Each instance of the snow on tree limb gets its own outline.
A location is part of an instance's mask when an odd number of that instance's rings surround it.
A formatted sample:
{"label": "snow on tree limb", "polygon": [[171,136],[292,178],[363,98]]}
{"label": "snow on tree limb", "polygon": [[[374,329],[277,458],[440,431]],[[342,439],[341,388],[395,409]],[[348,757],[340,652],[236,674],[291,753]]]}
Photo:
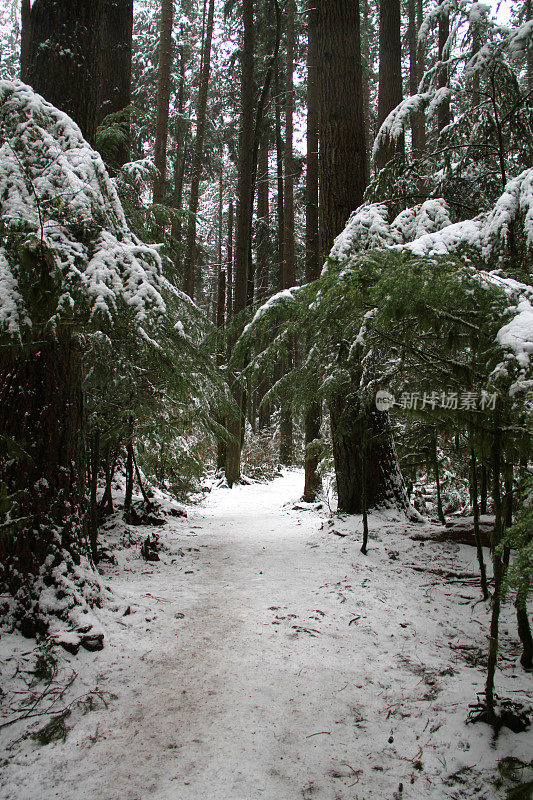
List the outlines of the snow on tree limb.
{"label": "snow on tree limb", "polygon": [[387,205],[382,203],[364,204],[352,213],[343,232],[337,237],[331,250],[330,257],[337,260],[344,260],[357,251],[383,247],[389,247],[408,251],[417,256],[428,256],[455,253],[465,247],[477,249],[487,258],[506,240],[511,225],[522,213],[524,237],[528,246],[533,248],[533,167],[509,180],[503,193],[489,212],[473,219],[452,223],[446,202],[441,198],[431,198],[421,204],[403,211],[393,221],[389,223]]}
{"label": "snow on tree limb", "polygon": [[90,148],[74,122],[21,82],[0,81],[0,205],[4,246],[0,260],[0,325],[12,336],[20,333],[34,315],[30,293],[44,279],[55,300],[51,305],[48,324],[56,325],[67,317],[82,320],[98,316],[112,318],[120,306],[131,307],[138,322],[144,319],[151,310],[162,314],[166,308],[161,293],[161,260],[156,248],[142,244],[129,229],[118,195],[99,155]]}
{"label": "snow on tree limb", "polygon": [[427,109],[427,117],[433,117],[440,106],[451,99],[452,95],[451,91],[447,86],[410,96],[406,98],[395,108],[391,111],[382,124],[373,143],[372,155],[374,159],[380,149],[390,140],[395,141],[403,134],[411,119],[415,114]]}
{"label": "snow on tree limb", "polygon": [[498,239],[503,240],[507,239],[509,228],[520,212],[524,214],[524,231],[528,246],[533,248],[533,169],[527,169],[508,182],[503,193],[490,212],[487,219],[484,232],[485,245],[484,250],[487,255],[492,248],[494,241]]}
{"label": "snow on tree limb", "polygon": [[[387,205],[382,203],[364,204],[352,213],[344,230],[335,241],[329,257],[336,261],[347,262],[361,251],[381,248],[409,253],[416,257],[459,255],[463,250],[477,251],[481,258],[487,258],[505,244],[511,226],[521,215],[523,219],[523,234],[527,246],[533,248],[533,167],[509,180],[503,193],[490,211],[475,218],[455,223],[451,222],[447,205],[442,198],[434,198],[401,212],[393,221],[389,222]],[[517,373],[510,389],[511,396],[530,386],[529,377],[533,352],[533,288],[501,275],[481,270],[473,270],[471,275],[487,285],[496,285],[508,295],[510,304],[509,311],[511,318],[500,330],[497,337],[498,344],[514,361]],[[327,274],[329,261],[321,274]],[[500,367],[506,371],[505,361]]]}

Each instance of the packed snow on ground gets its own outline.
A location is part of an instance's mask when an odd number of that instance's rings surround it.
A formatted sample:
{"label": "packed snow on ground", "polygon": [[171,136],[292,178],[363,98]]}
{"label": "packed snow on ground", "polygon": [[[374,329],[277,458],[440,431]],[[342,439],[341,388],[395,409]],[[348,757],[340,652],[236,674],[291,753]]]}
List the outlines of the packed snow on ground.
{"label": "packed snow on ground", "polygon": [[[116,601],[97,612],[106,635],[106,647],[99,653],[58,651],[61,669],[53,679],[31,682],[36,652],[31,641],[3,633],[0,643],[2,706],[6,723],[27,713],[27,718],[0,729],[0,795],[3,800],[355,800],[503,798],[510,784],[506,778],[498,789],[498,763],[507,757],[529,762],[533,751],[531,731],[519,735],[503,729],[495,743],[486,724],[465,725],[469,705],[483,688],[489,610],[480,599],[475,548],[429,538],[436,528],[380,514],[371,517],[369,555],[360,554],[361,518],[332,516],[327,508],[297,507],[303,484],[303,475],[295,470],[269,483],[214,490],[188,513],[188,518],[169,517],[163,528],[130,527],[114,517],[102,534],[117,564],[102,564],[103,579]],[[521,670],[513,605],[505,603],[497,687],[499,695],[527,704],[530,677]],[[160,562],[149,563],[140,558],[140,542],[154,530],[160,537]],[[44,710],[68,710],[71,714],[55,716],[57,730],[45,746],[32,736],[52,718]],[[512,760],[508,762],[521,782],[532,778]]]}

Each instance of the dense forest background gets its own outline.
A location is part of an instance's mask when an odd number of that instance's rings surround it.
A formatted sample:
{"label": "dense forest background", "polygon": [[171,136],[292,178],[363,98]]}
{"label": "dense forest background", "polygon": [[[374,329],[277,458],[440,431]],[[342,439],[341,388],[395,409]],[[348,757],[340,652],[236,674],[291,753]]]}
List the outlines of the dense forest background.
{"label": "dense forest background", "polygon": [[[243,479],[272,476],[280,466],[305,465],[304,499],[310,503],[334,478],[339,511],[364,514],[373,507],[391,503],[412,516],[473,511],[483,595],[488,596],[478,518],[490,510],[496,518],[491,540],[495,586],[487,700],[488,716],[495,717],[490,670],[495,666],[500,589],[510,581],[518,590],[517,612],[526,665],[533,657],[527,610],[531,562],[531,405],[533,193],[533,24],[531,0],[506,3],[503,23],[493,21],[490,5],[466,0],[325,0],[315,4],[277,0],[150,0],[105,2],[3,2],[0,113],[2,242],[0,254],[1,322],[0,500],[3,513],[0,580],[6,592],[6,614],[29,635],[47,630],[41,585],[59,585],[58,615],[68,618],[99,600],[91,570],[98,559],[98,525],[113,511],[112,482],[121,473],[125,479],[124,515],[128,519],[151,512],[150,483],[183,499],[211,468],[230,487]],[[135,482],[143,490],[144,508],[132,504]],[[509,549],[519,552],[510,570]]]}

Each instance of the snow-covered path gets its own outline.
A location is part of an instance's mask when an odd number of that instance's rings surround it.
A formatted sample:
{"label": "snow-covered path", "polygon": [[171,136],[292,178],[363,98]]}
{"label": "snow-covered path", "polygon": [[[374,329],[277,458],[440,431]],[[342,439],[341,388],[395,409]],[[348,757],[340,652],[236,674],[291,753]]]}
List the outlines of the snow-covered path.
{"label": "snow-covered path", "polygon": [[[486,610],[472,609],[479,591],[471,579],[455,585],[413,568],[424,563],[475,575],[474,548],[445,545],[423,546],[407,537],[405,525],[374,517],[372,547],[366,560],[359,552],[359,520],[335,521],[334,530],[324,515],[292,509],[301,491],[302,474],[293,471],[269,484],[215,491],[184,520],[174,520],[162,536],[162,561],[151,566],[137,558],[137,551],[117,548],[118,566],[107,570],[106,579],[122,599],[120,612],[102,612],[108,644],[102,653],[67,657],[84,685],[114,694],[107,707],[73,718],[67,739],[39,748],[27,741],[15,748],[5,768],[0,797],[12,800],[174,800],[377,800],[503,796],[486,781],[503,755],[527,755],[532,740],[504,732],[495,751],[490,749],[486,726],[463,726],[468,703],[483,686],[483,670],[475,664],[477,649],[485,649]],[[509,611],[507,650],[509,673],[498,676],[499,688],[523,695],[522,680],[511,677],[516,668],[515,631]],[[122,616],[129,604],[133,613]]]}

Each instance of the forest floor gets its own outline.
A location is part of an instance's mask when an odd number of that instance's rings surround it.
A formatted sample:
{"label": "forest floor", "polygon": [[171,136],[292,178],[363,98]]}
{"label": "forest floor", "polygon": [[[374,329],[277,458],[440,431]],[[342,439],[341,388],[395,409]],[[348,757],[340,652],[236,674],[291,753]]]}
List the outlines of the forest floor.
{"label": "forest floor", "polygon": [[[171,518],[158,530],[161,561],[148,563],[140,557],[140,542],[155,529],[126,526],[116,515],[101,533],[117,563],[102,565],[103,580],[114,596],[98,613],[107,644],[102,652],[70,654],[58,648],[58,672],[27,686],[36,657],[30,641],[9,633],[0,638],[2,705],[8,722],[32,707],[40,714],[51,704],[57,715],[30,716],[0,730],[0,797],[4,800],[332,800],[444,800],[448,798],[505,798],[512,787],[532,780],[533,732],[515,734],[504,728],[495,743],[486,724],[465,725],[469,705],[483,688],[489,609],[480,601],[475,548],[454,542],[419,540],[436,532],[436,526],[413,524],[383,514],[371,516],[368,556],[360,554],[361,518],[330,517],[328,509],[294,509],[302,489],[302,474],[294,470],[269,483],[215,490],[188,511],[188,518]],[[521,670],[513,605],[508,601],[503,610],[501,652],[496,688],[500,696],[527,703],[532,678]]]}

